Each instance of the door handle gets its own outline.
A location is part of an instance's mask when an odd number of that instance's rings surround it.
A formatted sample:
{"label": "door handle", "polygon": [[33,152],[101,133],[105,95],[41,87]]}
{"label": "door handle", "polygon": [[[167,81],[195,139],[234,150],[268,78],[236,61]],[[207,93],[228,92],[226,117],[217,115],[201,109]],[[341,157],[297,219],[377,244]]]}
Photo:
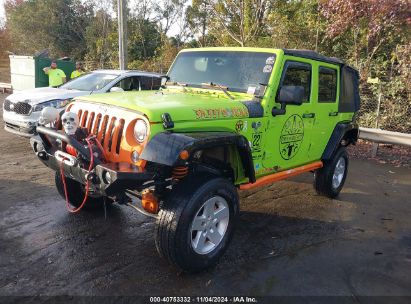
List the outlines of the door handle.
{"label": "door handle", "polygon": [[301,116],[304,118],[314,118],[315,117],[315,113],[306,113]]}
{"label": "door handle", "polygon": [[337,116],[338,114],[338,112],[329,112],[329,116]]}

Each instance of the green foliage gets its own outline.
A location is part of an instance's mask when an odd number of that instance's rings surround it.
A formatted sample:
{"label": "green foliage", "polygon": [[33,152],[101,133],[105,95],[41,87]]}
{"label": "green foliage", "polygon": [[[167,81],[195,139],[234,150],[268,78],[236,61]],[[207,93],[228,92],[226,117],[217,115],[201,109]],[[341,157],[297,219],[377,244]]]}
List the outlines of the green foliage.
{"label": "green foliage", "polygon": [[85,36],[85,30],[92,20],[93,14],[93,9],[91,5],[84,4],[79,0],[46,0],[40,1],[30,0],[23,2],[10,2],[6,3],[7,28],[10,30],[10,34],[13,39],[13,50],[18,53],[23,54],[32,54],[37,51],[45,49],[49,49],[51,53],[57,56],[64,56],[69,55],[75,58],[83,58],[87,50]]}
{"label": "green foliage", "polygon": [[129,21],[128,28],[129,33],[128,36],[128,53],[130,58],[143,60],[154,56],[157,50],[161,44],[161,34],[157,28],[155,23],[151,21],[143,19],[133,19]]}

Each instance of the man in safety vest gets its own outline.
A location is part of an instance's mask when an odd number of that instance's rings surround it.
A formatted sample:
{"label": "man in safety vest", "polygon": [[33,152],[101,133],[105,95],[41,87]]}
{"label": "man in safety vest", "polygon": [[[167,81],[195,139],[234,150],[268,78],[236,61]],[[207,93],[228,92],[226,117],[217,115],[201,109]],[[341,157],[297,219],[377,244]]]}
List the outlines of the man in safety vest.
{"label": "man in safety vest", "polygon": [[50,67],[46,67],[43,69],[44,73],[48,75],[49,79],[49,86],[52,87],[57,87],[61,85],[66,82],[66,76],[63,70],[57,68],[57,62],[53,60],[51,63]]}
{"label": "man in safety vest", "polygon": [[73,79],[80,76],[85,73],[85,72],[82,66],[81,62],[76,62],[76,70],[71,73],[71,75],[70,79]]}

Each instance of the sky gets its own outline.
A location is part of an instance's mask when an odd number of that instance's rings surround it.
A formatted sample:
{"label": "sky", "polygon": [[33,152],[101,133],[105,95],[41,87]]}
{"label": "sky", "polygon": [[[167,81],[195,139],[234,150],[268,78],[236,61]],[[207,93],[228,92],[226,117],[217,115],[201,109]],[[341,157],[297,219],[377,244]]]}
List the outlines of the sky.
{"label": "sky", "polygon": [[4,9],[4,0],[0,0],[0,28],[4,23],[5,14]]}

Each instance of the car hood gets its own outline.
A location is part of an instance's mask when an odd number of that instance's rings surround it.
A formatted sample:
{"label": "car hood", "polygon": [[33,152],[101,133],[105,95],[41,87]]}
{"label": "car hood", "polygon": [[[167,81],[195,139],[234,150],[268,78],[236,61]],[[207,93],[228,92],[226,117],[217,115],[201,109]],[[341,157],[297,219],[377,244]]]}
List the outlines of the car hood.
{"label": "car hood", "polygon": [[41,87],[43,88],[38,88],[26,90],[14,93],[7,97],[11,102],[27,102],[31,105],[35,105],[46,101],[58,99],[70,99],[79,96],[88,95],[91,93],[87,91],[69,90],[57,88],[45,87]]}
{"label": "car hood", "polygon": [[152,122],[162,122],[162,114],[169,113],[173,121],[207,120],[220,119],[228,119],[248,117],[248,112],[246,107],[241,101],[251,100],[251,96],[246,94],[236,94],[229,92],[234,96],[234,100],[229,98],[221,91],[211,90],[199,90],[169,91],[159,91],[121,92],[91,95],[86,97],[75,98],[77,100],[87,102],[110,105],[120,107],[138,112],[145,115]]}

